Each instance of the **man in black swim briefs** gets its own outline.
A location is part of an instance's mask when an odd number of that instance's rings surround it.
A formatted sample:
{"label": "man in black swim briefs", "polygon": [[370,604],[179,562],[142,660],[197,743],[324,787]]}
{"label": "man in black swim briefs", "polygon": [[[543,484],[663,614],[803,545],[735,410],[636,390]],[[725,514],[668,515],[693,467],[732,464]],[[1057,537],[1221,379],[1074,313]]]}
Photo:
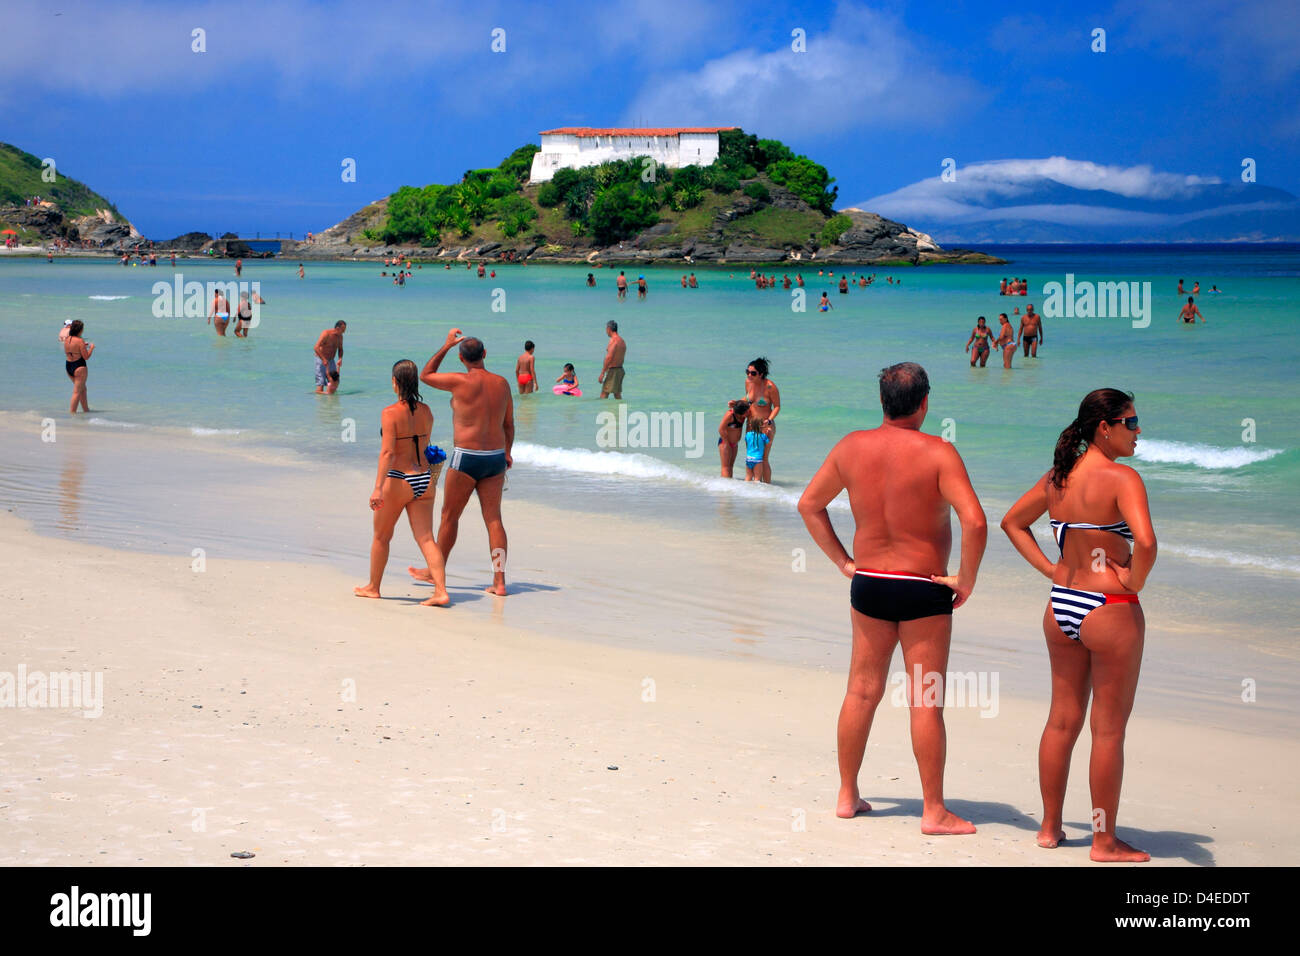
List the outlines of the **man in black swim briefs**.
{"label": "man in black swim briefs", "polygon": [[[860,794],[857,778],[875,711],[883,698],[894,648],[901,644],[909,691],[912,741],[923,789],[922,832],[929,834],[974,833],[974,826],[945,809],[943,790],[946,737],[942,709],[953,612],[970,596],[986,543],[988,525],[959,455],[951,443],[919,431],[928,410],[929,381],[923,367],[905,362],[880,372],[880,391],[885,420],[878,428],[850,433],[834,447],[800,499],[798,509],[814,541],[852,583],[850,595],[853,638],[848,687],[838,721],[839,791],[836,814],[847,819],[871,809]],[[832,527],[827,507],[845,489],[855,524],[852,556],[846,551]],[[962,527],[960,568],[957,575],[947,574],[952,545],[950,511],[956,511]],[[922,686],[913,685],[913,675],[923,675]]]}
{"label": "man in black swim briefs", "polygon": [[[501,501],[506,472],[513,464],[511,453],[514,437],[513,404],[510,385],[504,377],[487,371],[483,365],[487,350],[479,339],[464,336],[459,329],[451,329],[442,347],[425,364],[421,377],[423,383],[451,393],[454,445],[444,483],[444,502],[436,542],[447,561],[458,536],[459,519],[472,493],[478,496],[488,535],[494,582],[487,592],[505,596],[505,561],[508,542],[501,515]],[[458,346],[465,373],[440,373],[438,369],[451,347]],[[410,573],[418,579],[431,581],[428,571],[412,568]]]}

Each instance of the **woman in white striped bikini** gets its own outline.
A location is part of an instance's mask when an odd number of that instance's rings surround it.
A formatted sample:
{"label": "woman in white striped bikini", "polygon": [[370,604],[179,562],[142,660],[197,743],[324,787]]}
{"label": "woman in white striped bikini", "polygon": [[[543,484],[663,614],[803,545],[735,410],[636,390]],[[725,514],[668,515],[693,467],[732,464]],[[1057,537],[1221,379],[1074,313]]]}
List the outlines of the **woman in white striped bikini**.
{"label": "woman in white striped bikini", "polygon": [[[1060,434],[1052,468],[1008,512],[1000,525],[1023,557],[1053,582],[1043,622],[1052,670],[1052,702],[1038,752],[1044,816],[1036,842],[1050,849],[1064,840],[1063,807],[1072,750],[1083,725],[1092,692],[1090,778],[1093,831],[1090,859],[1101,862],[1146,862],[1150,856],[1117,838],[1115,824],[1122,779],[1124,737],[1135,694],[1143,651],[1145,623],[1138,596],[1156,560],[1156,547],[1145,487],[1137,472],[1115,460],[1133,455],[1140,432],[1132,395],[1115,389],[1099,389],[1085,396],[1075,420]],[[1061,557],[1054,563],[1041,550],[1030,528],[1047,511]]]}
{"label": "woman in white striped bikini", "polygon": [[431,482],[431,474],[425,451],[435,418],[428,406],[420,401],[418,369],[411,360],[400,360],[392,368],[392,387],[399,400],[383,410],[381,420],[382,445],[378,461],[376,482],[369,501],[374,517],[374,537],[371,548],[370,579],[367,584],[353,589],[358,597],[380,598],[380,586],[389,555],[390,543],[398,517],[405,509],[415,539],[427,562],[436,593],[421,603],[427,606],[446,606],[451,603],[445,585],[445,569],[443,556],[434,539],[432,522],[436,485]]}

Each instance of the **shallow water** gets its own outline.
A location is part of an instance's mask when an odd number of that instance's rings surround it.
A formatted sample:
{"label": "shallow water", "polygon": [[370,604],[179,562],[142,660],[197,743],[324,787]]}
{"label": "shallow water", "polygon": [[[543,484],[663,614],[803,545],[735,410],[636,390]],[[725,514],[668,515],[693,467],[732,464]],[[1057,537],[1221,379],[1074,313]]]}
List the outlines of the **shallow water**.
{"label": "shallow water", "polygon": [[[899,360],[920,361],[932,380],[929,432],[949,430],[994,525],[1014,499],[1048,468],[1057,435],[1088,390],[1108,384],[1134,391],[1143,429],[1135,464],[1146,480],[1162,553],[1144,603],[1182,626],[1294,649],[1294,592],[1300,573],[1295,486],[1300,478],[1300,410],[1294,385],[1296,296],[1300,291],[1300,247],[1007,248],[1008,266],[898,269],[901,287],[883,282],[839,296],[830,279],[806,269],[807,309],[794,312],[790,291],[754,289],[747,270],[696,269],[701,289],[680,289],[680,269],[641,269],[651,283],[647,301],[616,302],[613,270],[554,266],[500,267],[496,278],[478,279],[470,269],[424,265],[405,288],[394,287],[375,264],[309,263],[302,281],[293,262],[250,261],[242,274],[267,300],[250,340],[218,339],[202,318],[158,317],[156,282],[171,288],[172,270],[84,260],[0,260],[0,409],[33,429],[46,417],[65,422],[69,387],[56,337],[63,318],[81,318],[98,349],[90,364],[89,393],[94,414],[76,426],[102,433],[159,428],[301,466],[305,480],[330,482],[331,468],[373,469],[380,409],[391,400],[388,369],[398,357],[424,361],[453,325],[485,339],[489,367],[509,376],[525,337],[535,341],[542,392],[516,400],[516,462],[509,493],[575,511],[651,517],[673,536],[701,532],[736,535],[786,553],[809,542],[792,505],[826,452],[846,431],[879,423],[876,371]],[[1042,311],[1044,282],[1065,282],[1066,272],[1079,281],[1150,281],[1155,294],[1151,326],[1135,329],[1130,318],[1047,318],[1039,358],[972,370],[962,349],[975,319],[1032,302]],[[774,487],[717,478],[716,429],[728,399],[743,396],[745,365],[758,354],[768,357],[784,401],[773,456]],[[602,448],[603,413],[616,408],[594,397],[608,318],[617,319],[629,344],[625,413],[677,413],[690,427],[672,447]],[[348,320],[341,392],[326,398],[312,393],[312,346],[321,329]],[[1196,299],[1209,322],[1188,328],[1176,320],[1178,278],[1225,290]],[[0,476],[17,507],[36,500],[46,478],[9,469]],[[181,260],[177,270],[185,281],[231,281],[231,263]],[[993,534],[984,568],[1018,575],[1027,569],[1000,535]],[[548,387],[565,362],[574,362],[585,398],[553,396]],[[999,298],[996,283],[1003,275],[1027,276],[1034,296]],[[437,416],[433,441],[450,446],[450,414],[441,396],[427,396]],[[828,289],[834,310],[820,314],[813,303]],[[598,288],[585,288],[586,271],[596,271]]]}

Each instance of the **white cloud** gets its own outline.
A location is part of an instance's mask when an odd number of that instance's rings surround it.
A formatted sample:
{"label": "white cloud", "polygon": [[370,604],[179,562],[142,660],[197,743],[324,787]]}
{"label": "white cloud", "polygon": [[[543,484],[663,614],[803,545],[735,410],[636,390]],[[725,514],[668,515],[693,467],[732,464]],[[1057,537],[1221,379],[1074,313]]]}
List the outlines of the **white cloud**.
{"label": "white cloud", "polygon": [[[908,211],[916,218],[919,211],[948,219],[969,218],[990,218],[993,210],[1010,206],[1023,211],[1041,211],[1040,206],[1015,206],[1016,200],[1028,198],[1041,189],[1045,181],[1081,190],[1108,192],[1128,200],[1164,200],[1193,198],[1201,186],[1221,183],[1218,178],[1157,171],[1147,165],[1124,167],[1058,157],[1040,159],[1008,159],[968,165],[957,169],[955,182],[945,182],[937,175],[858,204],[886,216]],[[1094,206],[1081,206],[1077,208],[1098,209]]]}
{"label": "white cloud", "polygon": [[[957,168],[955,181],[947,182],[936,176],[856,204],[861,208],[935,232],[951,233],[969,224],[1015,221],[1091,228],[1140,229],[1156,232],[1232,214],[1296,213],[1297,201],[1274,191],[1268,199],[1253,202],[1225,201],[1222,195],[1205,188],[1223,185],[1219,178],[1159,171],[1145,165],[1123,167],[1057,157],[1041,159],[1011,159],[991,161]],[[1044,202],[1043,190],[1054,184],[1088,192],[1108,194],[1098,202]],[[1135,208],[1135,204],[1203,200],[1202,207],[1165,212],[1155,208]]]}
{"label": "white cloud", "polygon": [[738,125],[750,129],[774,130],[782,135],[832,133],[851,127],[931,123],[962,111],[984,94],[971,79],[943,73],[935,62],[921,52],[898,21],[883,13],[849,3],[839,3],[828,25],[789,16],[789,30],[804,29],[807,52],[794,52],[791,38],[775,50],[742,49],[709,61],[697,69],[650,76],[625,113],[625,122],[652,125]]}

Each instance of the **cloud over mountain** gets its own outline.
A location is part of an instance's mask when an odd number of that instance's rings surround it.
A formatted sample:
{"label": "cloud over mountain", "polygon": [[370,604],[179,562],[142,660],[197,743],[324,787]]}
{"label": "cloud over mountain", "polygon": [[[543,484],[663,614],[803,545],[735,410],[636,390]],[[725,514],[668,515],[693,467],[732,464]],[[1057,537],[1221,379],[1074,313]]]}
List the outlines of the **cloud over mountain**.
{"label": "cloud over mountain", "polygon": [[1300,240],[1300,202],[1291,193],[1255,183],[1223,182],[1219,178],[1159,171],[1145,165],[1123,167],[1057,157],[1038,159],[1005,159],[958,167],[954,182],[935,176],[856,204],[931,233],[938,242],[1139,242],[1269,240]]}

